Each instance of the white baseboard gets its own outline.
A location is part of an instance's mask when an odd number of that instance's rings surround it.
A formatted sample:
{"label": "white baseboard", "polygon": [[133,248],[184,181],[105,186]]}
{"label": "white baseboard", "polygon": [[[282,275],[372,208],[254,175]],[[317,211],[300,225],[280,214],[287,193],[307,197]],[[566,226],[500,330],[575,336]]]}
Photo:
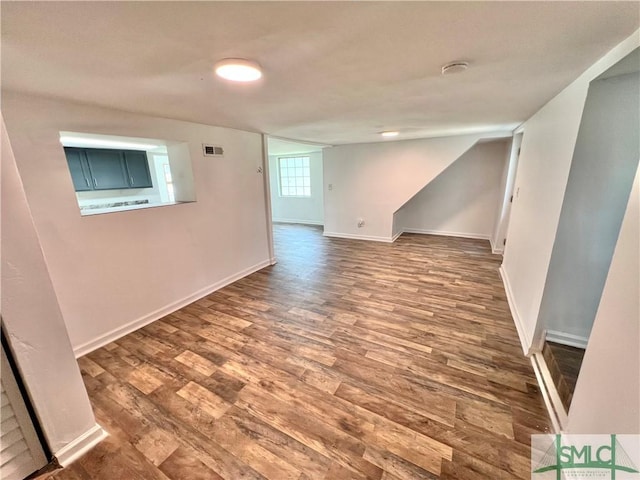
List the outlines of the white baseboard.
{"label": "white baseboard", "polygon": [[288,219],[278,218],[274,218],[271,220],[275,223],[288,223],[295,224],[312,225],[316,225],[323,226],[325,222],[321,221],[318,221],[298,219]]}
{"label": "white baseboard", "polygon": [[350,239],[361,240],[374,241],[388,243],[392,243],[394,238],[390,237],[386,237],[374,236],[351,234],[334,232],[328,232],[326,231],[322,234],[327,237],[341,238]]}
{"label": "white baseboard", "polygon": [[554,429],[554,433],[558,434],[562,432],[566,429],[568,422],[568,415],[561,400],[543,356],[541,352],[537,352],[531,356],[531,362],[551,421]]}
{"label": "white baseboard", "polygon": [[521,317],[518,312],[513,294],[507,274],[502,265],[500,265],[499,272],[504,286],[508,304],[516,327],[524,354],[528,356],[532,353],[531,348],[532,342],[527,333],[525,326],[523,325]]}
{"label": "white baseboard", "polygon": [[466,238],[486,240],[490,240],[490,236],[485,234],[481,234],[458,232],[454,232],[430,230],[404,228],[401,232],[397,233],[391,237],[372,236],[333,232],[327,232],[325,231],[323,235],[329,237],[353,239],[362,240],[375,241],[387,243],[392,243],[404,233],[424,234],[433,235],[457,237]]}
{"label": "white baseboard", "polygon": [[580,336],[561,332],[552,330],[546,330],[546,340],[551,342],[583,349],[587,348],[588,341],[588,337]]}
{"label": "white baseboard", "polygon": [[78,358],[126,335],[163,317],[178,310],[183,307],[232,283],[265,267],[275,263],[275,259],[269,259],[260,262],[257,264],[225,278],[213,284],[199,290],[192,294],[177,301],[171,303],[144,316],[110,331],[90,341],[74,347],[74,355]]}
{"label": "white baseboard", "polygon": [[447,236],[465,238],[477,239],[486,240],[490,240],[490,235],[477,233],[457,232],[434,230],[419,229],[409,228],[405,228],[404,231],[406,233],[425,234],[432,235]]}
{"label": "white baseboard", "polygon": [[504,245],[495,245],[493,238],[489,238],[490,243],[491,245],[492,253],[502,255],[504,252]]}
{"label": "white baseboard", "polygon": [[66,445],[61,449],[53,454],[62,467],[67,467],[72,463],[90,450],[109,435],[100,425],[96,424],[93,427]]}

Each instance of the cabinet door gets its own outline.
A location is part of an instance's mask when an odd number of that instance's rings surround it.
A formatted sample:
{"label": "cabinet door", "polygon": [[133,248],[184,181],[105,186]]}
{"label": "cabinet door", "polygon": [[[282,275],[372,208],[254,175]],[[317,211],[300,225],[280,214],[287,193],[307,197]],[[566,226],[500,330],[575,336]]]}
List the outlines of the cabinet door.
{"label": "cabinet door", "polygon": [[86,149],[87,160],[91,174],[94,190],[119,189],[124,189],[129,188],[129,185],[126,173],[122,151],[118,150],[100,149]]}
{"label": "cabinet door", "polygon": [[142,151],[124,151],[125,163],[127,170],[130,188],[152,188],[153,186],[146,152]]}
{"label": "cabinet door", "polygon": [[64,149],[73,183],[75,191],[87,191],[93,189],[92,181],[90,179],[90,175],[84,154],[82,149],[66,147]]}

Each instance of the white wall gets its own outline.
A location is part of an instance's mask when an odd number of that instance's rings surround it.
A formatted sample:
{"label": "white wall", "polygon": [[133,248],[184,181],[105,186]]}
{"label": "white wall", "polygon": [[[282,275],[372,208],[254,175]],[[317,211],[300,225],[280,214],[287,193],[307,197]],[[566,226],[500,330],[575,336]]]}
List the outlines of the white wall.
{"label": "white wall", "polygon": [[537,335],[537,319],[569,172],[572,157],[589,82],[629,53],[639,45],[640,35],[636,32],[607,54],[547,104],[523,125],[524,133],[515,187],[514,201],[512,207],[503,264],[501,269],[511,308],[525,351],[529,352]]}
{"label": "white wall", "polygon": [[587,97],[576,144],[540,308],[539,320],[547,331],[547,339],[562,343],[586,345],[596,313],[628,200],[640,156],[640,73],[631,73],[592,82]]}
{"label": "white wall", "polygon": [[2,268],[1,272],[2,290],[1,304],[2,318],[14,356],[51,451],[56,454],[75,440],[95,427],[95,420],[72,348],[35,229],[3,121],[2,126],[1,177]]}
{"label": "white wall", "polygon": [[[269,264],[263,176],[256,171],[263,166],[262,136],[258,134],[33,97],[3,93],[3,111],[9,136],[42,247],[72,344],[77,353],[83,353],[158,317],[232,280]],[[81,217],[62,148],[57,135],[60,130],[167,139],[188,144],[192,163],[197,202],[170,206]],[[225,157],[203,157],[201,143],[213,143],[225,147]]]}
{"label": "white wall", "polygon": [[508,142],[504,140],[495,142],[479,143],[474,146],[446,169],[403,206],[401,210],[401,222],[404,232],[427,233],[489,239],[494,231],[497,215],[497,208],[501,194],[500,190],[502,175],[507,157]]}
{"label": "white wall", "polygon": [[640,235],[640,174],[636,173],[634,184],[590,338],[570,408],[567,431],[571,433],[601,433],[640,434]]}
{"label": "white wall", "polygon": [[311,197],[280,197],[278,160],[278,156],[269,156],[269,173],[271,196],[272,217],[274,222],[283,222],[322,225],[324,222],[324,208],[323,203],[324,199],[323,184],[323,156],[321,151],[296,155],[282,155],[283,157],[300,156],[306,156],[310,157]]}
{"label": "white wall", "polygon": [[[369,144],[343,145],[324,149],[324,175],[325,193],[324,197],[325,235],[385,241],[391,241],[393,233],[393,218],[396,211],[446,168],[474,145],[484,135],[467,135],[453,137],[373,143]],[[364,227],[358,228],[357,223],[360,218],[365,221]],[[333,190],[327,190],[330,183]]]}

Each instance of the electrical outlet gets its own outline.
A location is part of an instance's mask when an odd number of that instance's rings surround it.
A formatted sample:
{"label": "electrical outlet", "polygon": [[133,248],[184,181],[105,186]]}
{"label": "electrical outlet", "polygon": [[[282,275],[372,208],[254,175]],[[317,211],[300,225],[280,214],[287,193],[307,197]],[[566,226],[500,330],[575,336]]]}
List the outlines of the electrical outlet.
{"label": "electrical outlet", "polygon": [[358,228],[360,228],[364,227],[365,223],[364,219],[358,219],[357,224]]}
{"label": "electrical outlet", "polygon": [[331,191],[333,190],[333,186],[332,184],[328,184],[328,190]]}

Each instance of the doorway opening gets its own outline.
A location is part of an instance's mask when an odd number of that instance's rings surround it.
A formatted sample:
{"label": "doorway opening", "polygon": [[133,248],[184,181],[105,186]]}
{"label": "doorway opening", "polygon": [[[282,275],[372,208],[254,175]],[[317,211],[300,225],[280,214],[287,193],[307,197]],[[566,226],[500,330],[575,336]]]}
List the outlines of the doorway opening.
{"label": "doorway opening", "polygon": [[518,192],[515,185],[518,164],[523,138],[523,132],[514,133],[508,160],[505,166],[506,170],[503,175],[503,179],[504,184],[501,190],[504,194],[500,206],[499,213],[492,239],[492,243],[493,253],[503,253],[505,249],[512,204],[515,196]]}
{"label": "doorway opening", "polygon": [[267,137],[267,156],[266,167],[268,178],[269,195],[272,225],[280,225],[293,224],[313,226],[321,229],[324,224],[324,195],[323,172],[323,155],[322,150],[326,145],[305,143],[272,137]]}
{"label": "doorway opening", "polygon": [[640,156],[640,88],[640,48],[636,50],[591,82],[586,99],[575,147],[543,294],[538,321],[539,334],[543,343],[543,359],[556,391],[551,396],[562,427],[562,419],[566,421],[581,365],[596,316],[631,192]]}

